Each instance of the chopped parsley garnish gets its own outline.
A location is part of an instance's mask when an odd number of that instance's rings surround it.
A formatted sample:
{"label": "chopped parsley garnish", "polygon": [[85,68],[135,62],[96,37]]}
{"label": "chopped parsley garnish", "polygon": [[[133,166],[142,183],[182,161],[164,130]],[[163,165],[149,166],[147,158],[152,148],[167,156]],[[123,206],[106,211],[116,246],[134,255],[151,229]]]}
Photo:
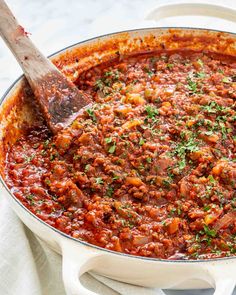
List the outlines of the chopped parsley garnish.
{"label": "chopped parsley garnish", "polygon": [[195,139],[194,137],[190,137],[187,141],[183,141],[177,145],[174,152],[181,158],[185,157],[186,153],[189,152],[193,152],[198,150],[198,144],[199,144]]}
{"label": "chopped parsley garnish", "polygon": [[34,159],[35,155],[35,154],[30,155],[32,156],[27,156],[23,157],[25,158],[25,163],[29,163]]}
{"label": "chopped parsley garnish", "polygon": [[114,153],[116,149],[116,143],[114,142],[112,146],[109,148],[108,152],[110,153]]}
{"label": "chopped parsley garnish", "polygon": [[107,189],[106,194],[106,196],[111,197],[112,197],[113,193],[114,193],[114,189],[113,188],[109,186]]}
{"label": "chopped parsley garnish", "polygon": [[50,154],[50,158],[49,156],[50,161],[52,161],[56,158],[56,154]]}
{"label": "chopped parsley garnish", "polygon": [[142,138],[140,138],[139,143],[140,147],[141,146],[145,143],[145,140]]}
{"label": "chopped parsley garnish", "polygon": [[147,164],[148,163],[152,163],[152,158],[148,157],[146,159]]}
{"label": "chopped parsley garnish", "polygon": [[92,120],[94,122],[98,121],[97,120],[93,110],[89,108],[86,110],[86,111],[89,116]]}
{"label": "chopped parsley garnish", "polygon": [[228,109],[230,108],[219,105],[217,102],[214,101],[212,101],[208,103],[208,105],[201,106],[203,107],[201,108],[209,113],[211,113],[224,112],[230,110]]}
{"label": "chopped parsley garnish", "polygon": [[108,71],[104,73],[103,77],[95,81],[94,87],[97,91],[98,90],[102,91],[105,95],[108,94],[106,87],[111,87],[113,83],[119,80],[119,78],[120,74],[118,70],[113,70],[115,71]]}
{"label": "chopped parsley garnish", "polygon": [[216,230],[212,229],[211,229],[206,225],[204,225],[204,232],[207,236],[212,237],[216,237],[217,233]]}
{"label": "chopped parsley garnish", "polygon": [[110,137],[106,138],[105,137],[105,142],[108,144],[112,142],[112,138]]}
{"label": "chopped parsley garnish", "polygon": [[205,78],[206,74],[203,72],[197,72],[196,75],[197,78]]}
{"label": "chopped parsley garnish", "polygon": [[96,184],[100,184],[100,185],[104,184],[104,180],[103,182],[102,178],[98,177],[99,178],[95,178]]}
{"label": "chopped parsley garnish", "polygon": [[29,200],[31,205],[35,204],[34,203],[33,198],[34,200],[34,195],[32,194],[30,194],[26,196],[26,199]]}
{"label": "chopped parsley garnish", "polygon": [[84,172],[88,172],[88,171],[90,168],[90,164],[86,164],[84,170]]}
{"label": "chopped parsley garnish", "polygon": [[73,160],[75,160],[75,161],[81,158],[81,156],[76,154],[73,156]]}
{"label": "chopped parsley garnish", "polygon": [[98,79],[95,83],[95,85],[94,85],[96,89],[103,90],[104,85],[101,79]]}
{"label": "chopped parsley garnish", "polygon": [[204,64],[202,60],[200,59],[199,58],[197,62],[202,68],[204,65]]}
{"label": "chopped parsley garnish", "polygon": [[184,159],[178,162],[178,167],[181,171],[182,170],[185,168],[186,164],[186,160]]}
{"label": "chopped parsley garnish", "polygon": [[187,79],[188,85],[187,86],[191,93],[197,93],[197,87],[198,87],[197,83],[190,79],[192,78],[188,77]]}
{"label": "chopped parsley garnish", "polygon": [[44,148],[47,148],[49,144],[50,141],[48,139],[45,141],[44,142],[43,144]]}
{"label": "chopped parsley garnish", "polygon": [[230,79],[228,77],[224,77],[222,80],[223,83],[229,83],[227,84],[231,83]]}
{"label": "chopped parsley garnish", "polygon": [[204,212],[205,211],[208,211],[212,208],[208,205],[207,205],[203,207]]}
{"label": "chopped parsley garnish", "polygon": [[163,186],[168,189],[169,189],[171,184],[171,180],[167,179],[164,179],[162,182]]}
{"label": "chopped parsley garnish", "polygon": [[147,117],[153,119],[158,115],[159,115],[159,112],[157,108],[155,107],[153,107],[149,105],[147,106],[146,106],[145,110],[147,113]]}
{"label": "chopped parsley garnish", "polygon": [[208,177],[210,182],[214,184],[216,181],[212,175],[208,175],[210,176]]}
{"label": "chopped parsley garnish", "polygon": [[120,177],[119,176],[114,174],[112,178],[113,181],[119,179]]}
{"label": "chopped parsley garnish", "polygon": [[51,181],[47,178],[46,180],[45,178],[45,182],[49,187],[51,185]]}
{"label": "chopped parsley garnish", "polygon": [[174,64],[167,64],[167,68],[170,69],[172,69],[174,66]]}
{"label": "chopped parsley garnish", "polygon": [[154,75],[154,72],[150,69],[146,68],[144,69],[145,71],[148,75],[150,77]]}

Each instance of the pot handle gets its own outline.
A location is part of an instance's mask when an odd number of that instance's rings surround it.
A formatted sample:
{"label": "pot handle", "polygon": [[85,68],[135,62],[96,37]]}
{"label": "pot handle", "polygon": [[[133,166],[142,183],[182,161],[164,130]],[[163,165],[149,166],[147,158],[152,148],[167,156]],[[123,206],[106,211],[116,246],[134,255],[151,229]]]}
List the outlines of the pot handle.
{"label": "pot handle", "polygon": [[232,265],[234,264],[227,264],[225,265],[205,265],[204,269],[207,273],[207,279],[203,278],[211,285],[215,288],[215,293],[214,291],[213,295],[223,295],[221,294],[227,295],[231,295],[233,292],[236,285],[236,281],[235,266]]}
{"label": "pot handle", "polygon": [[93,270],[97,263],[97,258],[102,256],[98,252],[89,250],[91,251],[86,251],[86,246],[81,246],[78,250],[78,242],[76,249],[67,241],[62,240],[61,244],[62,258],[62,273],[65,290],[67,295],[97,295],[97,293],[91,291],[84,287],[80,281],[81,276],[88,271]]}
{"label": "pot handle", "polygon": [[215,17],[223,19],[234,22],[236,21],[236,10],[222,5],[215,4],[209,3],[205,3],[198,1],[193,1],[190,3],[173,3],[161,5],[153,9],[149,12],[145,18],[147,20],[155,20],[157,21],[164,18],[170,17],[192,15],[197,15]]}

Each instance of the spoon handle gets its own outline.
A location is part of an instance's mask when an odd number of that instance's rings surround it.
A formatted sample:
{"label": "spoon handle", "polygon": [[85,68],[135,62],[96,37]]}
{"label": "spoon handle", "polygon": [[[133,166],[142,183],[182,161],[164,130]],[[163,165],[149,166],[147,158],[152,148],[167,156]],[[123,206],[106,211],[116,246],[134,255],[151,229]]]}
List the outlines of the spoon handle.
{"label": "spoon handle", "polygon": [[0,0],[0,34],[3,38],[13,53],[22,68],[29,83],[34,93],[34,95],[44,115],[45,120],[53,133],[56,134],[61,130],[69,126],[78,115],[82,108],[91,103],[90,99],[69,80],[37,49],[29,38],[23,27],[19,25],[16,19],[4,1],[5,0]]}
{"label": "spoon handle", "polygon": [[0,35],[5,41],[12,52],[18,61],[21,67],[24,72],[26,77],[30,84],[34,90],[35,82],[36,81],[46,75],[50,72],[54,71],[58,71],[56,67],[46,58],[43,55],[34,45],[30,39],[29,40],[28,34],[20,24],[17,21],[5,2],[2,0],[0,0]]}

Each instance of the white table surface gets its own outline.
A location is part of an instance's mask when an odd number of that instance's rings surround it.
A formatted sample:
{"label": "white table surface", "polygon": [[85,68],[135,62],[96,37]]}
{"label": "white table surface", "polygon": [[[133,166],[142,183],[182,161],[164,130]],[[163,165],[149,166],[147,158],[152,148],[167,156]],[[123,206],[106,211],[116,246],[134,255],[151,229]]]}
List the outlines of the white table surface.
{"label": "white table surface", "polygon": [[[152,8],[165,3],[191,2],[191,0],[187,1],[165,0],[121,0],[117,1],[111,0],[8,0],[7,2],[17,17],[19,21],[31,35],[32,39],[45,55],[49,55],[58,50],[69,45],[88,38],[109,32],[126,29],[159,25],[167,26],[171,26],[179,25],[180,18],[167,19],[157,22],[151,21],[144,21],[144,17]],[[12,55],[6,47],[2,40],[0,40],[0,97],[11,84],[22,72]],[[205,27],[226,30],[236,32],[236,23],[201,17],[197,19],[192,17],[182,17],[181,26],[192,26]],[[212,293],[206,290],[201,292],[193,291],[186,292],[180,291],[168,291],[168,295],[185,295],[196,294],[207,295]],[[223,4],[226,6],[236,8],[236,0],[208,0],[207,3]]]}

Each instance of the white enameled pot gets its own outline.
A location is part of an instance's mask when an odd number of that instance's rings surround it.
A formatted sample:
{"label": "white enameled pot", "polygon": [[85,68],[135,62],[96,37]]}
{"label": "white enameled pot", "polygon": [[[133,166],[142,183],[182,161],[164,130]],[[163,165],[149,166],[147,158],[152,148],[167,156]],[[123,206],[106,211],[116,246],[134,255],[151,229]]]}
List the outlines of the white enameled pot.
{"label": "white enameled pot", "polygon": [[[4,162],[6,147],[21,136],[22,120],[32,124],[34,114],[25,101],[18,96],[25,84],[24,80],[21,76],[6,93],[2,99],[0,113],[0,139],[2,143],[0,149],[1,194],[7,198],[12,208],[24,223],[41,239],[48,243],[50,247],[62,255],[63,263],[63,278],[67,295],[95,295],[95,293],[84,288],[80,282],[79,277],[88,270],[119,281],[149,287],[157,287],[163,289],[186,289],[215,288],[215,295],[231,295],[236,284],[236,257],[208,260],[170,261],[133,256],[106,250],[72,238],[50,226],[31,213],[20,202],[10,191],[4,181]],[[198,29],[176,28],[150,28],[111,34],[96,38],[74,45],[59,52],[52,57],[57,66],[74,81],[81,71],[117,55],[117,51],[121,55],[152,50],[156,48],[176,49],[180,48],[204,50],[209,50],[226,54],[236,55],[236,34]]]}

